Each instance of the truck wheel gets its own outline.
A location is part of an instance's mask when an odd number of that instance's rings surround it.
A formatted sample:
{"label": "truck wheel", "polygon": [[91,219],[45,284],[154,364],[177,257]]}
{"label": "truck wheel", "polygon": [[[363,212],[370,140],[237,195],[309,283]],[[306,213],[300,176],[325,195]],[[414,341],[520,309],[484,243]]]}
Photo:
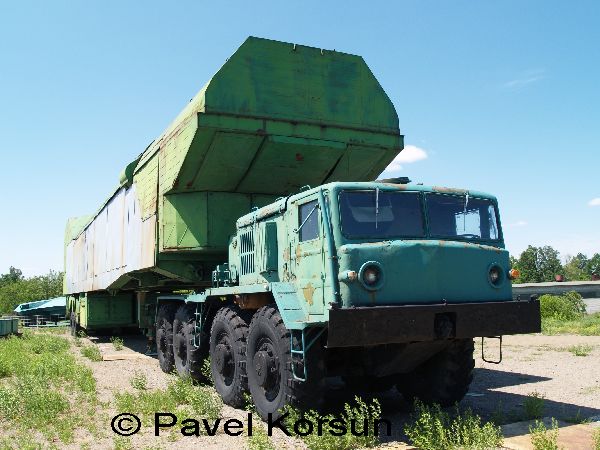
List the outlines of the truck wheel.
{"label": "truck wheel", "polygon": [[236,306],[222,307],[216,314],[213,320],[210,336],[210,361],[211,373],[215,388],[221,397],[224,403],[237,408],[243,406],[244,402],[243,394],[247,389],[246,362],[246,341],[248,334],[248,324],[242,317],[241,311]]}
{"label": "truck wheel", "polygon": [[195,306],[191,305],[182,305],[177,310],[173,323],[173,344],[174,364],[178,374],[182,377],[190,377],[196,380],[204,380],[201,374],[201,370],[203,362],[208,355],[207,346],[202,346],[198,348],[194,346],[194,334],[196,321],[195,314]]}
{"label": "truck wheel", "polygon": [[435,355],[412,372],[402,377],[401,381],[397,384],[397,388],[407,400],[412,401],[417,398],[428,404],[437,403],[444,407],[450,406],[462,400],[467,392],[473,376],[474,362],[473,356],[474,344],[472,339],[463,339],[453,341],[450,346]]}
{"label": "truck wheel", "polygon": [[[275,420],[281,415],[281,410],[287,403],[302,409],[319,408],[323,400],[325,381],[325,363],[320,342],[314,344],[307,355],[307,381],[303,382],[294,378],[292,374],[292,364],[299,363],[291,357],[290,332],[285,326],[278,310],[271,304],[258,309],[251,322],[248,337],[247,359],[248,385],[257,411],[263,420],[267,420],[270,413]],[[297,369],[302,373],[302,368]]]}
{"label": "truck wheel", "polygon": [[157,313],[156,330],[156,341],[159,364],[164,373],[168,373],[172,372],[174,368],[173,341],[173,322],[178,306],[177,304],[164,303],[160,306]]}

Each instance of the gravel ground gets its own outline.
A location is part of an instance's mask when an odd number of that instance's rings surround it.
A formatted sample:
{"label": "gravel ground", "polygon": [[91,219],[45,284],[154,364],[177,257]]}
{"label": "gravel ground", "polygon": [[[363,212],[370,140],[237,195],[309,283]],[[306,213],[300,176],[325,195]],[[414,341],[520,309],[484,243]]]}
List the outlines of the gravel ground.
{"label": "gravel ground", "polygon": [[[481,347],[478,339],[475,353],[476,367],[470,391],[460,404],[461,408],[470,407],[485,420],[500,419],[507,423],[525,419],[524,403],[529,394],[536,392],[545,398],[543,415],[565,420],[583,419],[600,415],[600,337],[570,336],[521,335],[504,337],[503,346],[503,362],[498,365],[484,362],[481,357]],[[125,337],[126,348],[122,351],[137,359],[95,362],[83,359],[88,366],[92,367],[98,386],[99,398],[104,404],[98,414],[98,420],[106,422],[106,435],[94,440],[92,448],[114,448],[114,436],[110,427],[110,420],[117,412],[114,408],[113,400],[115,392],[132,391],[130,381],[134,374],[142,373],[147,377],[149,389],[164,388],[170,377],[161,371],[155,358],[133,354],[144,350],[144,341],[136,337]],[[245,435],[234,437],[222,434],[212,437],[188,438],[175,433],[157,438],[153,434],[153,430],[146,427],[130,440],[134,448],[188,448],[193,445],[203,448],[247,448],[248,439]],[[392,422],[393,436],[383,440],[388,445],[403,440],[402,426],[410,417],[410,406],[394,390],[377,396],[383,405],[383,417]],[[334,382],[328,397],[328,402],[334,409],[352,398]],[[278,448],[302,448],[302,443],[279,434],[272,439]],[[244,421],[248,413],[225,406],[222,413],[223,418],[237,418]],[[486,340],[486,356],[493,359],[497,358],[499,349],[497,340]],[[587,356],[577,356],[567,349],[577,345],[590,346],[591,350]],[[106,341],[100,338],[99,345],[103,352],[117,354]]]}

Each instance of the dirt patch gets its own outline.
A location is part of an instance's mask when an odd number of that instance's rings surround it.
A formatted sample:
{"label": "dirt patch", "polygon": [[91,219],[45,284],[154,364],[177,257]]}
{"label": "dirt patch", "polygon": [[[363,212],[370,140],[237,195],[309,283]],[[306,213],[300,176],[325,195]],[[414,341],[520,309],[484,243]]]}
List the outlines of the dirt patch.
{"label": "dirt patch", "polygon": [[[503,361],[499,366],[482,361],[480,341],[478,339],[475,352],[476,367],[470,391],[460,405],[461,408],[470,407],[485,419],[508,423],[526,419],[524,404],[529,394],[536,392],[544,397],[543,415],[569,422],[578,421],[600,415],[600,337],[521,335],[505,337],[503,343]],[[143,374],[147,380],[148,389],[164,389],[172,376],[161,372],[156,359],[152,357],[92,362],[80,356],[77,348],[73,347],[81,360],[93,370],[102,407],[97,420],[105,422],[100,428],[107,431],[90,444],[93,448],[115,448],[115,436],[110,427],[110,419],[120,411],[115,411],[114,400],[115,392],[132,392],[131,380],[135,375]],[[154,430],[144,426],[141,432],[127,440],[116,440],[117,444],[130,445],[134,448],[188,448],[193,445],[205,448],[248,448],[248,439],[245,433],[237,437],[220,434],[216,436],[184,437],[178,432],[165,433],[155,438]],[[382,401],[383,417],[392,422],[393,436],[383,439],[385,446],[404,440],[403,425],[410,417],[411,406],[394,390],[376,396]],[[352,401],[353,394],[346,391],[339,382],[333,381],[327,400],[331,410],[340,409],[344,402]],[[141,337],[124,337],[125,347],[121,352],[143,352],[146,344]],[[302,448],[302,442],[278,434],[271,439],[277,448]],[[222,419],[235,418],[247,422],[247,412],[225,406],[222,411]],[[499,349],[497,340],[486,340],[485,351],[488,358],[497,358]],[[577,345],[591,348],[586,356],[577,356],[568,349]],[[111,349],[107,339],[99,339],[100,347],[111,354],[121,353]]]}

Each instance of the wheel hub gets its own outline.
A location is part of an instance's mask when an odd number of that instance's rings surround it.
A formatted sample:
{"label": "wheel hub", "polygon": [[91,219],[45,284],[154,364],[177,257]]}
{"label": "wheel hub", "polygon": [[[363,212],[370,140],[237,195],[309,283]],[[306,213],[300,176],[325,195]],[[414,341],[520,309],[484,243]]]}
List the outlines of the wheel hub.
{"label": "wheel hub", "polygon": [[273,385],[276,382],[279,369],[278,359],[274,357],[273,349],[268,346],[264,346],[266,347],[258,351],[253,358],[253,362],[257,376],[259,385],[266,389]]}
{"label": "wheel hub", "polygon": [[215,353],[213,356],[215,360],[216,367],[219,373],[223,374],[228,366],[231,364],[232,358],[231,348],[227,344],[219,343],[215,348]]}

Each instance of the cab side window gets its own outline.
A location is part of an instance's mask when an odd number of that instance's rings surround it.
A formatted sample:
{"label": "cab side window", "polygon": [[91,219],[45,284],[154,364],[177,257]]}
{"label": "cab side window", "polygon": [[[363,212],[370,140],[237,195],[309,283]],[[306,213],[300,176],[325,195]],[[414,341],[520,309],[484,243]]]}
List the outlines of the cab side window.
{"label": "cab side window", "polygon": [[317,199],[304,204],[299,205],[299,215],[298,213],[299,221],[298,225],[299,231],[299,241],[302,242],[318,238],[319,236],[319,216]]}

